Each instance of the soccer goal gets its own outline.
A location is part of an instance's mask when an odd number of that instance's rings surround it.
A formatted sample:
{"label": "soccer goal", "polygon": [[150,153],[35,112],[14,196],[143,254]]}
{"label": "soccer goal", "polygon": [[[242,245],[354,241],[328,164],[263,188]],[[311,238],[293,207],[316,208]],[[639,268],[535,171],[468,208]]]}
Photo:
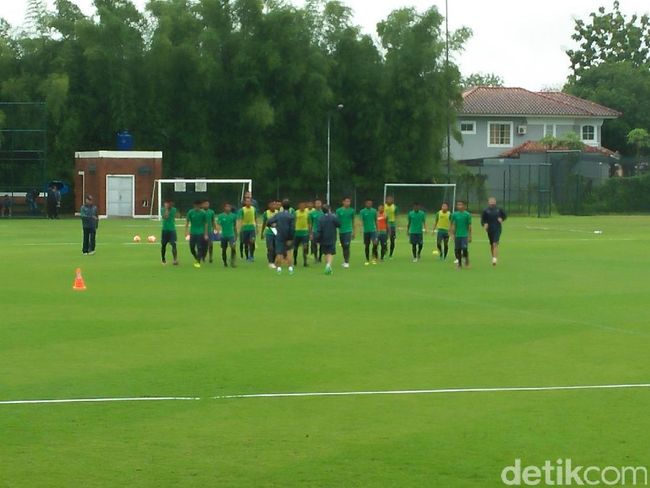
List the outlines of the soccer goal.
{"label": "soccer goal", "polygon": [[162,206],[165,200],[171,199],[181,214],[185,214],[192,206],[194,201],[201,199],[209,200],[215,210],[220,210],[224,203],[229,203],[237,208],[243,199],[245,192],[252,191],[252,179],[193,179],[177,178],[155,180],[152,192],[151,218],[160,219]]}
{"label": "soccer goal", "polygon": [[384,203],[388,196],[392,196],[398,207],[404,208],[408,208],[417,201],[425,212],[433,212],[439,210],[441,205],[445,202],[449,203],[450,208],[453,212],[454,204],[456,197],[456,184],[440,184],[418,183],[386,183],[384,186]]}

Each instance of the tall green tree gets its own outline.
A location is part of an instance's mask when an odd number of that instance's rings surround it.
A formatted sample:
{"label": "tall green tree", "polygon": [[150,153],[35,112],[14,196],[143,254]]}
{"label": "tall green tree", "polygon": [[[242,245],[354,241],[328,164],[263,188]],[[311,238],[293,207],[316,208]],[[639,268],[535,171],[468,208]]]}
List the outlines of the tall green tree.
{"label": "tall green tree", "polygon": [[[332,121],[332,175],[339,195],[354,188],[378,192],[386,180],[420,181],[432,178],[438,164],[448,116],[460,99],[460,75],[454,63],[446,66],[440,13],[434,8],[422,13],[412,9],[398,10],[378,26],[380,45],[353,23],[351,10],[341,1],[309,0],[300,8],[283,0],[149,0],[144,13],[138,11],[131,0],[94,0],[95,13],[86,17],[72,0],[56,0],[52,11],[43,10],[44,3],[34,0],[38,29],[16,30],[0,22],[0,99],[47,102],[48,113],[50,177],[71,178],[73,151],[113,147],[117,130],[128,129],[134,134],[137,148],[164,150],[166,176],[253,177],[259,196],[275,196],[276,191],[301,197],[324,195],[328,119]],[[451,35],[452,54],[458,51],[470,32],[464,29]]]}
{"label": "tall green tree", "polygon": [[616,0],[610,12],[604,7],[600,7],[597,12],[591,12],[589,21],[576,18],[572,39],[579,44],[579,48],[566,51],[571,63],[572,78],[577,79],[586,71],[603,63],[629,63],[635,67],[647,67],[650,62],[650,18],[647,14],[627,16],[621,12],[620,2]]}
{"label": "tall green tree", "polygon": [[647,15],[633,15],[628,17],[621,12],[619,2],[615,1],[610,12],[604,6],[592,13],[588,22],[577,18],[573,38],[579,45],[577,49],[566,51],[571,63],[572,71],[565,89],[570,93],[618,110],[624,114],[616,120],[606,121],[603,130],[603,145],[629,155],[632,151],[627,142],[627,135],[633,128],[650,128],[650,20]]}
{"label": "tall green tree", "polygon": [[648,130],[639,128],[636,128],[629,132],[627,136],[628,144],[633,145],[636,151],[637,162],[640,162],[640,158],[643,151],[650,148],[650,134]]}
{"label": "tall green tree", "polygon": [[[385,145],[385,175],[395,181],[430,181],[437,172],[447,130],[447,122],[454,122],[450,118],[450,105],[460,102],[461,78],[459,71],[453,64],[447,66],[445,62],[445,41],[442,31],[443,18],[435,6],[421,14],[410,8],[399,9],[391,13],[387,19],[377,26],[382,46],[386,50],[383,85],[384,111],[387,117],[381,134]],[[464,29],[454,33],[451,39],[451,49],[456,50],[471,34]]]}
{"label": "tall green tree", "polygon": [[481,87],[501,87],[504,85],[504,81],[502,77],[494,73],[473,73],[468,76],[462,79],[462,84],[464,88]]}

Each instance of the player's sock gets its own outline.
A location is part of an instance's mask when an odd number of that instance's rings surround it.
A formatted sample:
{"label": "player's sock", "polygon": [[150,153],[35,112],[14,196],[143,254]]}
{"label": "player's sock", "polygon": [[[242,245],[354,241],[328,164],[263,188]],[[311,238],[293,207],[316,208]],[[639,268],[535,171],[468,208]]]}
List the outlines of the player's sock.
{"label": "player's sock", "polygon": [[448,255],[449,251],[449,244],[448,240],[445,240],[444,245],[444,258],[446,259]]}
{"label": "player's sock", "polygon": [[437,244],[437,248],[440,256],[443,256],[443,247],[441,242],[438,242]]}
{"label": "player's sock", "polygon": [[255,255],[256,244],[253,242],[249,244],[250,252],[250,259],[253,260]]}
{"label": "player's sock", "polygon": [[469,266],[469,254],[468,249],[464,249],[462,253],[465,260],[465,265],[468,266]]}
{"label": "player's sock", "polygon": [[417,259],[417,246],[416,244],[412,244],[412,254],[414,259]]}
{"label": "player's sock", "polygon": [[237,253],[235,248],[233,247],[231,250],[231,267],[233,267],[235,266],[235,262]]}
{"label": "player's sock", "polygon": [[294,246],[293,253],[293,262],[295,263],[297,261],[298,253],[298,246]]}
{"label": "player's sock", "polygon": [[393,257],[394,252],[395,248],[395,237],[391,235],[390,240],[390,248],[389,257]]}
{"label": "player's sock", "polygon": [[[240,256],[243,260],[244,256],[244,245],[243,240],[240,240],[239,248],[240,252]],[[241,235],[240,236],[241,238]]]}
{"label": "player's sock", "polygon": [[350,257],[350,246],[348,245],[344,246],[343,247],[343,251],[344,261],[345,263],[349,263]]}
{"label": "player's sock", "polygon": [[455,256],[457,261],[458,261],[457,265],[460,267],[462,267],[462,250],[458,249],[456,249],[455,252]]}
{"label": "player's sock", "polygon": [[365,244],[365,250],[366,262],[370,261],[370,244]]}
{"label": "player's sock", "polygon": [[421,255],[423,248],[423,244],[418,244],[418,256],[417,254],[418,260],[421,256]]}
{"label": "player's sock", "polygon": [[373,259],[378,259],[378,244],[373,244],[372,253]]}
{"label": "player's sock", "polygon": [[163,263],[167,262],[166,261],[166,244],[161,246],[161,258]]}
{"label": "player's sock", "polygon": [[303,261],[304,267],[306,267],[308,266],[309,248],[307,247],[305,247],[303,251]]}

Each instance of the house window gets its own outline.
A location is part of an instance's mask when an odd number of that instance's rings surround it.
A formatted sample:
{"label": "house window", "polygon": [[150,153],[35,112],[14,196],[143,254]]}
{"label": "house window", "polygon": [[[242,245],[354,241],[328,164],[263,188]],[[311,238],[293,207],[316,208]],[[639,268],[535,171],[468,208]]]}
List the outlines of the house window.
{"label": "house window", "polygon": [[593,125],[586,125],[582,126],[582,140],[585,142],[595,142],[596,140],[596,127]]}
{"label": "house window", "polygon": [[460,123],[460,129],[462,134],[476,134],[476,122],[472,121],[464,121]]}
{"label": "house window", "polygon": [[546,124],[545,127],[545,131],[544,135],[547,136],[551,136],[555,137],[556,136],[556,132],[555,125],[551,124]]}
{"label": "house window", "polygon": [[507,123],[499,122],[490,122],[488,125],[488,147],[512,147],[513,131],[513,125],[511,122]]}

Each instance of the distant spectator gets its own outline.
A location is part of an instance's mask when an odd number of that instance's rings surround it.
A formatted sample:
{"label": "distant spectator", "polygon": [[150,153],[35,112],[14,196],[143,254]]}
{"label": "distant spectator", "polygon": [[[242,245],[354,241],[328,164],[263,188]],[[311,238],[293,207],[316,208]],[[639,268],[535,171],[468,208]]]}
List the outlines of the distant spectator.
{"label": "distant spectator", "polygon": [[12,217],[12,210],[13,202],[12,197],[11,197],[7,194],[5,194],[2,200],[1,210],[1,214],[3,218],[10,217],[8,218]]}
{"label": "distant spectator", "polygon": [[85,203],[80,210],[80,214],[82,222],[83,232],[83,244],[82,251],[84,255],[95,255],[96,232],[98,225],[98,209],[93,203],[93,197],[89,194],[86,198]]}
{"label": "distant spectator", "polygon": [[32,215],[38,215],[38,204],[37,200],[39,196],[39,191],[34,188],[27,193],[25,198],[27,203],[29,207],[29,210]]}
{"label": "distant spectator", "polygon": [[47,215],[48,219],[58,219],[58,214],[60,206],[61,198],[61,194],[56,185],[51,185],[48,191],[47,198]]}

